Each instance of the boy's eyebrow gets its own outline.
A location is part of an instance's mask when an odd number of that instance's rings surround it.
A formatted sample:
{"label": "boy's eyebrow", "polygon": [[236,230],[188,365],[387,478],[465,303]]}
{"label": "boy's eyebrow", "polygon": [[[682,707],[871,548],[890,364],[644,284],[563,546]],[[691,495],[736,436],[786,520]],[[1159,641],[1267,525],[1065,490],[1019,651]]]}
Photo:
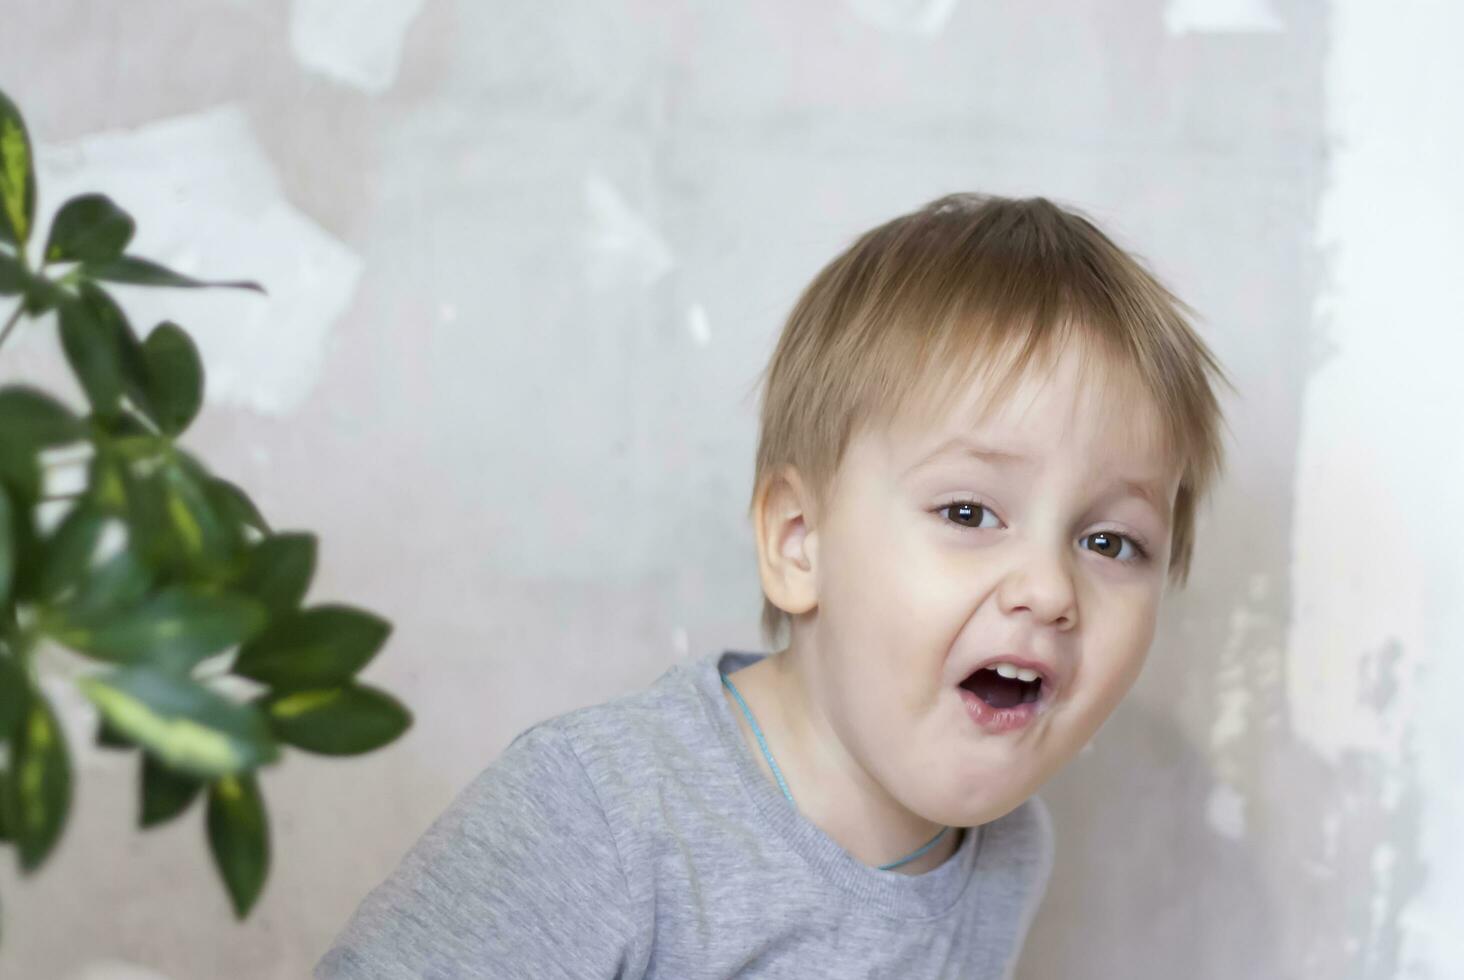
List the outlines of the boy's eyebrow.
{"label": "boy's eyebrow", "polygon": [[[1028,468],[1035,464],[1035,459],[1027,455],[992,448],[974,441],[967,437],[958,435],[947,440],[905,470],[902,476],[907,476],[945,456],[956,452],[991,463],[1013,465]],[[1123,478],[1115,482],[1123,489],[1147,502],[1161,517],[1167,527],[1172,518],[1171,505],[1157,483],[1127,478]]]}
{"label": "boy's eyebrow", "polygon": [[929,464],[942,457],[959,450],[962,454],[993,463],[1015,464],[1030,467],[1035,462],[1030,456],[991,448],[963,436],[958,435],[949,439],[909,467],[903,475],[907,475]]}

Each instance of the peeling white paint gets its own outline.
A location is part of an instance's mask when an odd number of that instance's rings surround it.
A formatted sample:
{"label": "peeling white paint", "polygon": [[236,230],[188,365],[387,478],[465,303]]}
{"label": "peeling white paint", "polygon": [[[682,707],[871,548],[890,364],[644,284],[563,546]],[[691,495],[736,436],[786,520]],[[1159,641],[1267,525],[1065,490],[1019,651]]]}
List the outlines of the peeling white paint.
{"label": "peeling white paint", "polygon": [[693,304],[688,312],[687,328],[694,342],[700,347],[704,348],[710,345],[711,338],[711,327],[709,317],[705,308],[700,304]]}
{"label": "peeling white paint", "polygon": [[[42,451],[38,456],[42,478],[42,497],[54,497],[79,493],[88,487],[88,469],[94,452],[81,450],[76,444]],[[41,502],[36,508],[36,522],[40,534],[50,534],[76,505],[73,499],[54,499]],[[85,448],[90,451],[90,443]]]}
{"label": "peeling white paint", "polygon": [[1370,945],[1376,946],[1381,939],[1387,919],[1388,900],[1391,889],[1397,857],[1397,849],[1391,843],[1384,841],[1374,849],[1371,862],[1371,870],[1373,874],[1372,891],[1370,906]]}
{"label": "peeling white paint", "polygon": [[262,283],[270,295],[230,289],[188,290],[109,286],[141,337],[164,318],[180,323],[197,343],[205,366],[205,404],[232,403],[264,414],[287,415],[299,405],[316,383],[329,330],[349,305],[361,273],[361,259],[290,204],[241,107],[226,106],[155,122],[133,130],[101,132],[66,143],[37,147],[41,214],[48,214],[70,195],[91,191],[105,192],[138,221],[138,234],[129,251],[161,262],[182,273],[205,279],[251,279]]}
{"label": "peeling white paint", "polygon": [[170,980],[168,975],[138,964],[112,959],[91,961],[66,976],[66,980]]}
{"label": "peeling white paint", "polygon": [[95,567],[103,564],[122,551],[130,538],[126,523],[118,517],[109,516],[104,521],[90,560],[90,567]]}
{"label": "peeling white paint", "polygon": [[304,67],[372,95],[386,92],[394,82],[399,68],[406,32],[422,8],[424,0],[293,0],[290,23],[290,41],[295,57]]}
{"label": "peeling white paint", "polygon": [[1179,35],[1190,33],[1271,33],[1284,31],[1285,26],[1269,0],[1170,0],[1164,11],[1164,26],[1170,34]]}
{"label": "peeling white paint", "polygon": [[588,227],[584,239],[586,254],[585,271],[588,281],[599,289],[627,281],[642,286],[649,286],[664,276],[675,265],[670,250],[656,229],[627,203],[617,188],[603,175],[592,173],[584,179],[583,192],[588,215]]}
{"label": "peeling white paint", "polygon": [[1253,602],[1259,602],[1269,595],[1271,584],[1269,573],[1257,572],[1250,577],[1248,588],[1250,597]]}
{"label": "peeling white paint", "polygon": [[893,33],[932,36],[939,34],[945,27],[959,0],[848,0],[851,11],[862,20],[876,27]]}
{"label": "peeling white paint", "polygon": [[1334,810],[1323,815],[1321,827],[1322,835],[1322,853],[1327,862],[1335,862],[1338,856],[1342,821],[1342,816],[1339,811]]}
{"label": "peeling white paint", "polygon": [[1224,783],[1219,783],[1212,787],[1207,800],[1206,809],[1207,824],[1219,835],[1232,840],[1237,840],[1243,837],[1246,829],[1245,810],[1245,798],[1234,787]]}
{"label": "peeling white paint", "polygon": [[1211,730],[1210,742],[1213,750],[1219,750],[1244,735],[1249,727],[1250,711],[1253,698],[1252,693],[1243,685],[1243,681],[1233,681],[1217,691],[1218,711]]}
{"label": "peeling white paint", "polygon": [[[1464,713],[1456,708],[1464,677],[1459,637],[1464,634],[1464,525],[1457,498],[1464,481],[1464,454],[1454,422],[1464,417],[1464,391],[1456,378],[1464,353],[1464,335],[1453,327],[1456,311],[1464,307],[1464,281],[1457,268],[1464,244],[1464,186],[1456,179],[1464,133],[1439,121],[1457,116],[1464,69],[1454,50],[1464,31],[1464,5],[1418,2],[1381,5],[1364,0],[1333,0],[1326,91],[1331,176],[1320,206],[1318,244],[1330,267],[1317,309],[1318,348],[1332,352],[1316,369],[1304,396],[1295,490],[1291,577],[1293,616],[1288,641],[1287,699],[1296,736],[1334,764],[1356,751],[1384,768],[1384,807],[1397,807],[1409,763],[1422,794],[1418,859],[1426,870],[1418,897],[1400,910],[1375,907],[1373,925],[1393,913],[1401,936],[1400,975],[1464,976],[1464,935],[1456,926],[1464,900],[1464,863],[1458,859],[1457,829],[1464,824]],[[1370,658],[1390,648],[1395,689],[1387,699],[1376,698]],[[1375,853],[1373,902],[1384,898],[1396,853]]]}

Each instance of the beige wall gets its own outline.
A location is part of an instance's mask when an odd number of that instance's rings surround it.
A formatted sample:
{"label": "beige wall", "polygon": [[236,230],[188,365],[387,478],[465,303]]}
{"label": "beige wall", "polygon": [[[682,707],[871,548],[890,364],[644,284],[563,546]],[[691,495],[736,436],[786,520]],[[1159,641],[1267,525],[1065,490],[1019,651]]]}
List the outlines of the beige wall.
{"label": "beige wall", "polygon": [[[0,85],[23,106],[40,149],[44,214],[74,191],[104,189],[139,218],[137,250],[192,272],[264,280],[271,296],[125,294],[136,319],[174,317],[198,337],[209,372],[208,406],[188,442],[219,471],[245,486],[277,524],[322,535],[314,600],[361,603],[396,623],[390,645],[365,673],[414,708],[417,725],[387,751],[345,761],[293,753],[261,777],[271,816],[273,869],[255,914],[235,925],[205,849],[201,809],[148,834],[134,830],[135,768],[90,746],[91,717],[62,673],[85,665],[56,654],[53,679],[77,766],[77,804],[59,849],[34,881],[0,861],[0,977],[87,980],[302,977],[355,906],[464,784],[532,721],[647,684],[675,659],[717,648],[756,648],[759,596],[745,509],[755,433],[751,385],[800,286],[857,231],[952,189],[1043,195],[1087,209],[1204,314],[1201,329],[1237,381],[1229,475],[1201,523],[1191,586],[1173,596],[1138,688],[1073,766],[1045,788],[1059,830],[1058,868],[1023,961],[1022,978],[1461,977],[1464,951],[1446,916],[1464,905],[1464,872],[1446,833],[1461,822],[1461,679],[1460,350],[1459,15],[1452,5],[1351,0],[1126,0],[1101,4],[902,0],[719,3],[258,0],[6,0],[0,19]],[[0,350],[0,376],[63,383],[50,332],[30,330]]]}

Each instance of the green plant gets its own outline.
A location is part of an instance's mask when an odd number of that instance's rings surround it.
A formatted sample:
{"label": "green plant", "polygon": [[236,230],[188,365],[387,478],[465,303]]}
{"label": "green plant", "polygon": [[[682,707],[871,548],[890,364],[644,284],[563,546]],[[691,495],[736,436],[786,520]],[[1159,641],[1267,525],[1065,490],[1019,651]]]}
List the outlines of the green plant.
{"label": "green plant", "polygon": [[[13,297],[15,307],[0,329],[0,347],[22,319],[55,318],[65,356],[90,409],[81,415],[36,387],[17,384],[0,387],[0,842],[14,845],[23,874],[31,874],[46,860],[62,834],[72,797],[72,766],[63,730],[36,677],[41,653],[103,663],[75,681],[98,711],[97,745],[138,753],[139,827],[150,828],[179,817],[197,796],[206,795],[206,839],[237,918],[247,917],[267,877],[270,855],[268,820],[256,772],[279,759],[284,744],[327,756],[366,753],[391,742],[412,724],[409,711],[387,693],[354,679],[391,633],[391,623],[363,609],[340,604],[302,605],[316,562],[317,539],[311,533],[273,530],[240,487],[214,474],[177,442],[203,405],[204,373],[198,350],[183,328],[165,321],[140,340],[103,283],[180,287],[229,286],[265,292],[254,282],[200,282],[126,252],[135,222],[104,194],[77,195],[58,209],[37,263],[26,255],[34,220],[36,186],[29,136],[17,107],[0,91],[0,304]],[[85,486],[75,493],[46,494],[48,472],[85,465]],[[255,692],[242,701],[219,689],[220,683]]]}

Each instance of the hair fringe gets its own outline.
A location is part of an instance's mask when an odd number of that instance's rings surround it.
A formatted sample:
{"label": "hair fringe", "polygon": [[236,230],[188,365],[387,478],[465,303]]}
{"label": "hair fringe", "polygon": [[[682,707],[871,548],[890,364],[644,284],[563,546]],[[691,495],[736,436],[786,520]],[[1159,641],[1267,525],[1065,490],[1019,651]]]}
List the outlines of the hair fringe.
{"label": "hair fringe", "polygon": [[[849,440],[864,424],[938,406],[945,395],[978,379],[992,382],[985,403],[998,404],[1036,363],[1051,364],[1077,330],[1104,356],[1093,366],[1104,379],[1121,372],[1149,394],[1161,418],[1167,447],[1182,459],[1181,481],[1174,505],[1169,576],[1183,587],[1193,559],[1195,514],[1219,477],[1224,464],[1223,417],[1214,385],[1236,388],[1191,324],[1196,312],[1159,282],[1139,258],[1121,249],[1084,213],[1040,197],[1018,199],[978,193],[948,194],[865,232],[818,272],[797,298],[768,362],[749,390],[760,390],[759,431],[749,518],[770,479],[786,464],[796,467],[819,510],[827,503]],[[773,649],[790,616],[764,596],[761,629],[763,641]]]}

